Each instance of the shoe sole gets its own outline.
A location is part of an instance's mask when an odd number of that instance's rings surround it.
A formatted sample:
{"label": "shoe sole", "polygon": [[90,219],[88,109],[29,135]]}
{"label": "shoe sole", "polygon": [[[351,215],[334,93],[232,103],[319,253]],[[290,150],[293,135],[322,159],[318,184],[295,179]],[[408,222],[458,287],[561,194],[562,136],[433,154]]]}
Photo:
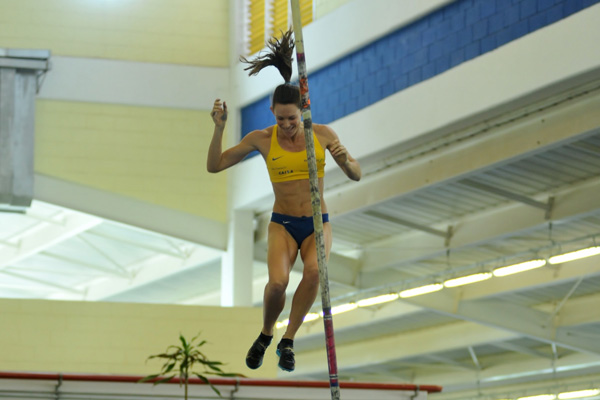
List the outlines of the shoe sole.
{"label": "shoe sole", "polygon": [[[278,363],[279,368],[284,371],[289,372],[293,372],[295,368],[290,369],[282,366]],[[281,354],[279,349],[277,349],[276,352],[277,356],[280,357],[281,357]]]}
{"label": "shoe sole", "polygon": [[246,364],[249,369],[253,369],[254,370],[260,368],[262,364],[262,361],[259,365],[255,366],[251,366],[248,362],[247,360],[246,363]]}

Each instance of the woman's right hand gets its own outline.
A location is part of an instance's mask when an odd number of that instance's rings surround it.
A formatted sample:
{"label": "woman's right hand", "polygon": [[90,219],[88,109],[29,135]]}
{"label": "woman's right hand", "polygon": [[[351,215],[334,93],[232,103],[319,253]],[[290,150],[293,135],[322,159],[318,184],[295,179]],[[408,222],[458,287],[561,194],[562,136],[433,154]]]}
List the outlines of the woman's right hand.
{"label": "woman's right hand", "polygon": [[221,102],[221,99],[216,99],[214,103],[213,108],[211,114],[213,120],[216,126],[224,126],[226,122],[228,113],[227,108],[226,102]]}

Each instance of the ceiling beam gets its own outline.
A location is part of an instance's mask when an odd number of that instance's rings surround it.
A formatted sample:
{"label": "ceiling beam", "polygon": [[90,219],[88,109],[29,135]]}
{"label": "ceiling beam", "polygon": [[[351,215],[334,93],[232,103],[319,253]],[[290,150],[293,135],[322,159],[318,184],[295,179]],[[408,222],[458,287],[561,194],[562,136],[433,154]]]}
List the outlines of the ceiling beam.
{"label": "ceiling beam", "polygon": [[[388,323],[394,320],[403,318],[423,311],[420,307],[397,301],[395,301],[375,306],[361,308],[334,316],[334,326],[337,334],[364,329],[375,324]],[[323,336],[323,323],[321,319],[305,323],[301,326],[297,334],[298,341],[302,341],[318,339]]]}
{"label": "ceiling beam", "polygon": [[[552,304],[542,305],[537,308],[550,310],[546,312],[508,304],[498,301],[461,301],[461,289],[446,289],[441,292],[398,301],[413,306],[422,307],[461,319],[469,322],[431,327],[426,329],[382,336],[365,341],[337,344],[336,349],[341,370],[367,368],[371,364],[391,363],[433,353],[488,344],[495,344],[524,336],[546,343],[552,343],[580,352],[588,353],[597,360],[600,338],[577,334],[576,325],[597,322],[600,312],[585,313],[597,303],[597,294],[572,299],[566,302],[557,317],[558,321],[552,321]],[[312,346],[298,353],[298,373],[312,375],[324,371],[324,349]],[[361,329],[361,325],[368,326],[369,313],[353,311],[333,317],[338,335],[352,328],[352,320],[358,321],[356,329]],[[393,318],[394,311],[398,311],[398,318],[408,315],[414,308],[402,308],[394,302],[381,308],[381,318],[374,312],[372,322],[383,322],[388,318]],[[302,348],[304,339],[314,341],[319,335],[323,335],[321,323],[314,323],[309,327],[303,328],[297,337],[298,348]],[[561,273],[578,263],[577,269],[596,264],[593,259],[575,261],[552,271],[561,279]],[[548,363],[554,361],[537,353],[531,355]],[[539,276],[538,271],[529,271],[532,275],[529,280]],[[456,343],[459,338],[465,339],[464,343]],[[503,335],[497,340],[492,339],[497,335]],[[488,364],[482,371],[489,371]],[[471,375],[469,382],[475,380]]]}
{"label": "ceiling beam", "polygon": [[[39,264],[43,264],[46,258],[59,261],[62,264],[71,269],[76,269],[82,272],[77,272],[79,273],[95,275],[107,274],[111,276],[116,276],[124,278],[128,278],[129,276],[127,272],[109,267],[98,265],[100,263],[95,263],[85,262],[79,259],[69,257],[57,254],[54,254],[51,248],[36,256],[36,263],[39,259]],[[96,271],[96,273],[89,273],[90,270]]]}
{"label": "ceiling beam", "polygon": [[[534,228],[547,223],[543,214],[532,210],[528,205],[516,203],[480,213],[470,215],[453,224],[454,229],[450,243],[450,249],[454,249],[488,243]],[[364,248],[362,272],[370,272],[389,267],[413,263],[423,259],[444,255],[449,248],[445,246],[444,239],[418,232],[414,232],[408,235],[398,235],[368,246]],[[598,204],[596,199],[600,198],[600,177],[592,180],[560,191],[555,194],[554,205],[552,215],[553,221],[565,221],[598,209]],[[438,226],[439,230],[446,228]]]}
{"label": "ceiling beam", "polygon": [[544,210],[546,213],[545,215],[547,220],[549,218],[553,200],[551,198],[545,203],[520,194],[516,193],[485,183],[472,179],[464,179],[459,181],[460,184],[482,191],[487,192],[512,200],[534,207]]}
{"label": "ceiling beam", "polygon": [[222,222],[163,207],[120,195],[35,173],[35,198],[42,201],[99,216],[111,220],[171,236],[218,250],[225,250],[227,243],[227,225]]}
{"label": "ceiling beam", "polygon": [[[463,286],[459,289],[443,289],[447,290],[460,290],[461,300],[475,300],[487,297],[505,295],[527,289],[561,284],[577,280],[581,277],[587,277],[600,276],[600,255],[597,255],[563,264],[551,265],[517,274],[501,277],[494,277],[485,281]],[[405,302],[396,301],[383,304],[376,307],[360,308],[349,313],[345,313],[335,317],[335,323],[336,331],[355,326],[357,330],[362,326],[380,322],[397,317],[402,317],[423,310],[419,307]],[[561,326],[576,325],[600,321],[600,307],[594,307],[594,301],[599,300],[596,304],[600,304],[600,299],[592,298],[585,300],[588,296],[571,298],[567,301],[555,318],[559,318]],[[356,292],[347,296],[347,301],[354,301],[373,296],[373,291],[365,290]],[[552,315],[556,303],[535,306],[540,310]],[[394,286],[387,285],[387,291],[394,291]],[[580,303],[585,305],[578,307]],[[299,332],[303,332],[302,327]]]}
{"label": "ceiling beam", "polygon": [[[450,311],[459,304],[458,296],[463,301],[484,299],[491,296],[497,297],[527,288],[554,285],[574,280],[581,276],[600,275],[600,255],[559,265],[549,266],[521,273],[500,278],[493,278],[487,281],[454,289],[444,289],[444,295],[434,294],[417,297],[414,302],[398,300],[372,307],[361,308],[335,316],[334,321],[335,330],[338,335],[368,328],[377,324],[384,324],[413,315],[418,315],[423,309],[416,300],[423,297],[438,296],[429,303],[448,304]],[[544,317],[543,322],[557,327],[571,328],[600,321],[600,307],[595,306],[600,303],[600,293],[569,299],[553,319],[552,314],[556,303],[541,304],[535,307]],[[323,334],[322,320],[317,320],[303,324],[297,334],[297,343],[311,342],[320,345],[319,339]],[[353,300],[371,296],[357,293]],[[448,314],[455,319],[456,315]]]}
{"label": "ceiling beam", "polygon": [[168,245],[169,249],[164,247],[154,246],[146,244],[143,240],[137,240],[137,241],[120,237],[109,235],[101,232],[91,231],[86,233],[82,236],[86,237],[89,236],[102,238],[117,242],[121,244],[143,249],[148,250],[154,253],[159,253],[171,256],[176,258],[185,259],[185,249],[183,249],[173,243],[173,238],[165,237],[161,235],[157,235],[148,231],[144,232],[146,235],[151,234],[160,238]]}
{"label": "ceiling beam", "polygon": [[509,303],[504,301],[493,299],[463,301],[460,296],[460,290],[445,290],[439,292],[402,300],[414,305],[420,306],[426,309],[487,326],[509,331],[519,335],[528,337],[533,339],[571,349],[575,351],[600,355],[600,335],[589,336],[581,334],[570,327],[555,326],[550,313]]}
{"label": "ceiling beam", "polygon": [[575,327],[588,324],[596,323],[600,323],[600,294],[599,293],[573,298],[566,302],[555,318],[555,323],[557,326],[568,327]]}
{"label": "ceiling beam", "polygon": [[7,275],[18,279],[22,281],[31,282],[51,288],[59,290],[65,292],[72,293],[79,296],[83,294],[82,290],[75,289],[72,287],[61,285],[57,283],[33,277],[26,274],[14,272],[8,269],[3,269],[5,270],[0,270],[0,274]]}
{"label": "ceiling beam", "polygon": [[111,277],[103,282],[88,287],[84,296],[83,300],[92,301],[97,301],[112,297],[158,280],[163,279],[170,275],[181,272],[186,269],[195,267],[212,262],[221,257],[222,252],[216,250],[203,247],[198,247],[184,260],[161,254],[136,266],[127,267],[134,272],[130,278]]}
{"label": "ceiling beam", "polygon": [[548,354],[538,350],[508,342],[499,342],[493,344],[493,346],[507,350],[532,356],[552,360],[555,358],[552,354]]}
{"label": "ceiling beam", "polygon": [[381,220],[390,222],[404,226],[440,237],[444,238],[445,247],[449,244],[450,239],[452,235],[452,228],[450,227],[445,231],[440,230],[436,229],[401,218],[380,212],[371,210],[363,212],[367,215]]}
{"label": "ceiling beam", "polygon": [[19,261],[39,253],[45,250],[92,228],[102,223],[102,219],[79,213],[71,212],[61,215],[61,218],[53,222],[38,222],[38,228],[23,236],[17,243],[12,243],[16,246],[0,246],[0,269],[17,264]]}
{"label": "ceiling beam", "polygon": [[[372,340],[362,340],[336,345],[338,363],[341,371],[347,368],[367,368],[371,365],[399,361],[404,361],[412,357],[422,356],[433,353],[440,353],[451,350],[462,349],[487,343],[514,339],[520,336],[517,334],[469,322],[458,322],[429,328],[422,330],[414,330],[406,332],[382,336]],[[320,348],[307,351],[298,351],[296,355],[297,365],[295,373],[299,376],[326,372],[327,368],[325,346]],[[338,316],[334,316],[334,326],[336,321]],[[299,343],[301,338],[296,338]]]}
{"label": "ceiling beam", "polygon": [[[551,380],[549,385],[556,386],[556,380],[571,374],[580,377],[587,374],[600,371],[600,360],[593,355],[577,353],[573,353],[556,360],[553,367],[552,361],[538,357],[527,357],[520,355],[509,357],[502,355],[490,358],[496,360],[477,373],[453,369],[443,370],[429,369],[417,370],[416,379],[420,382],[434,383],[443,387],[446,398],[463,399],[468,397],[455,396],[451,394],[472,389],[476,390],[481,394],[488,394],[496,388],[501,388],[503,395],[508,392],[507,386],[525,382],[527,387],[532,387],[536,381]],[[505,398],[500,396],[493,396],[492,398]]]}
{"label": "ceiling beam", "polygon": [[471,371],[475,371],[479,370],[478,365],[474,365],[455,360],[450,358],[432,354],[429,354],[425,357],[434,361],[440,362],[444,364],[450,365],[466,370]]}

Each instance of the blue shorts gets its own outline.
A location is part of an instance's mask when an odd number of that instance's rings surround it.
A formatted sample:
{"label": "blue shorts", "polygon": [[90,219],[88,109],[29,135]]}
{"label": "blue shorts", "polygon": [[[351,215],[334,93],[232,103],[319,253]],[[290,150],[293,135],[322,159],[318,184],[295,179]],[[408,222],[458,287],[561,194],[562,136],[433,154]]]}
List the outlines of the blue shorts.
{"label": "blue shorts", "polygon": [[[307,217],[304,216],[300,217],[290,216],[273,212],[272,214],[271,221],[283,225],[285,229],[289,232],[296,242],[299,248],[304,240],[314,232],[313,216]],[[322,214],[323,223],[329,222],[328,213]]]}

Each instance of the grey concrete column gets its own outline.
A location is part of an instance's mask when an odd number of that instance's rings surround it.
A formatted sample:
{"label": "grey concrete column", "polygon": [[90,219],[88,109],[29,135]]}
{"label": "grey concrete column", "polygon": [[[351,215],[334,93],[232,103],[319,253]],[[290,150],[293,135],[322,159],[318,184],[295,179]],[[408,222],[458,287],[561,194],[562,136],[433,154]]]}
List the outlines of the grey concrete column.
{"label": "grey concrete column", "polygon": [[0,208],[5,210],[18,211],[30,206],[33,196],[34,154],[35,96],[37,91],[39,75],[47,71],[48,65],[49,51],[10,50],[0,49]]}

